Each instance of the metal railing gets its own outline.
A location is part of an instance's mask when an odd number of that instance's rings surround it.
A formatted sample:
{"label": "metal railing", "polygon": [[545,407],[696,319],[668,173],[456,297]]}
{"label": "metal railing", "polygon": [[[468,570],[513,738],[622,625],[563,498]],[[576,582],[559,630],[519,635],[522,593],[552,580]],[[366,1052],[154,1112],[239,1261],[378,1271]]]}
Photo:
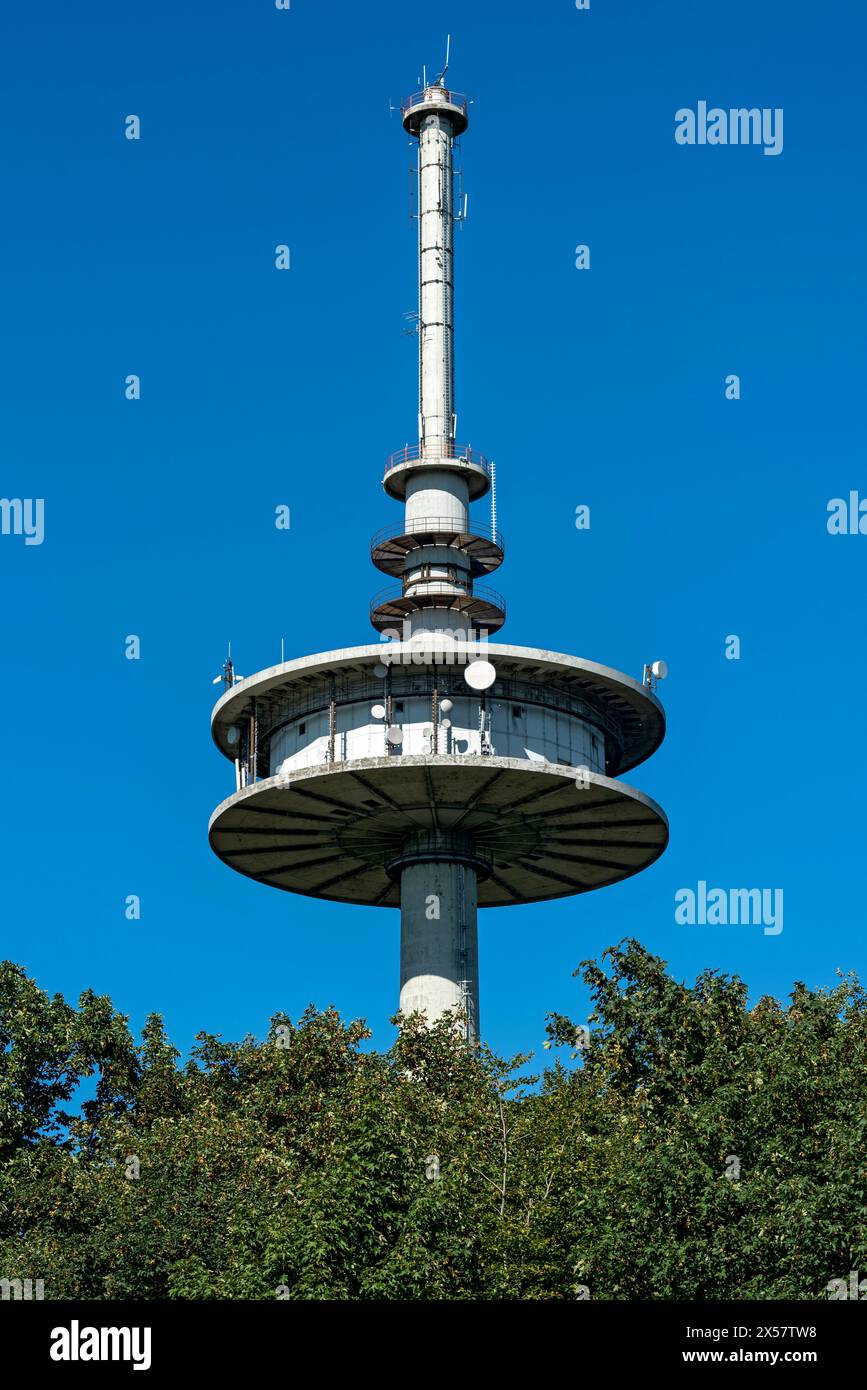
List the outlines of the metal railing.
{"label": "metal railing", "polygon": [[[430,95],[431,87],[415,93],[402,100],[401,108],[403,117],[417,106],[435,104]],[[445,88],[436,88],[437,91],[445,101],[461,110],[464,115],[466,115],[468,103],[468,97],[464,94],[458,93]]]}
{"label": "metal railing", "polygon": [[394,452],[387,458],[384,472],[385,476],[393,469],[406,463],[418,461],[424,463],[436,464],[441,461],[450,465],[461,464],[478,468],[490,478],[490,463],[481,453],[467,446],[452,444],[450,452],[443,452],[441,447],[437,452],[429,446],[408,444],[402,449]]}
{"label": "metal railing", "polygon": [[463,527],[455,518],[426,517],[407,520],[399,524],[392,524],[381,529],[371,537],[370,547],[373,551],[383,542],[413,535],[437,533],[458,535],[493,543],[500,551],[504,550],[504,540],[502,534],[487,523],[479,522],[471,517]]}
{"label": "metal railing", "polygon": [[[386,587],[373,596],[370,602],[370,613],[372,619],[381,608],[394,604],[408,603],[410,607],[406,611],[423,607],[438,607],[470,612],[478,602],[505,615],[506,608],[503,596],[496,591],[486,586],[473,585],[469,593],[447,582],[419,580],[409,587],[421,589],[419,593],[407,594],[403,585]],[[442,599],[451,599],[449,603],[436,601]]]}

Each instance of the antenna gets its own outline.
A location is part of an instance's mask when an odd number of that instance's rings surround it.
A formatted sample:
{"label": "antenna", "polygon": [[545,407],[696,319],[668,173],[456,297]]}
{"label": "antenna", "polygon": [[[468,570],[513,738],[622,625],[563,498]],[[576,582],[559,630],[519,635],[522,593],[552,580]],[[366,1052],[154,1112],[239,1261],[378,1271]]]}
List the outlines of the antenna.
{"label": "antenna", "polygon": [[653,691],[658,681],[666,679],[669,673],[669,669],[667,663],[663,660],[659,660],[652,663],[645,663],[643,671],[643,684]]}
{"label": "antenna", "polygon": [[444,80],[449,67],[450,45],[450,34],[447,35],[446,54],[444,67],[436,80],[436,84],[442,87],[446,86]]}

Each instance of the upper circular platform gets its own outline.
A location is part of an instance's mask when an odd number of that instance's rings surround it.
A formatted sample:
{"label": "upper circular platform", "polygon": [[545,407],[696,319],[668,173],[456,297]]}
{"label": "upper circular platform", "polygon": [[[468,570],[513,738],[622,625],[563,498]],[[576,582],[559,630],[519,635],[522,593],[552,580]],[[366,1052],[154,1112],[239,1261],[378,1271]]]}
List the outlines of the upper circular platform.
{"label": "upper circular platform", "polygon": [[420,562],[424,559],[423,555],[416,556],[414,552],[433,547],[462,552],[470,561],[470,574],[475,577],[490,573],[502,564],[504,556],[503,535],[489,527],[472,519],[464,529],[452,518],[423,517],[401,524],[383,528],[372,537],[370,547],[372,563],[383,572],[396,577],[404,576],[407,566],[407,558],[411,555]]}
{"label": "upper circular platform", "polygon": [[490,486],[490,463],[483,455],[467,446],[452,445],[452,454],[434,453],[429,446],[408,445],[389,456],[386,462],[383,481],[385,491],[396,500],[406,500],[407,480],[420,472],[445,471],[456,471],[467,483],[469,500],[474,501],[486,494]]}
{"label": "upper circular platform", "polygon": [[423,831],[458,832],[470,838],[479,857],[491,866],[477,887],[481,907],[514,905],[578,894],[618,882],[646,868],[662,854],[669,840],[666,814],[646,795],[604,776],[555,765],[500,758],[434,755],[359,759],[353,762],[299,769],[288,778],[274,777],[248,786],[224,801],[210,818],[209,835],[214,852],[231,868],[277,888],[314,897],[374,906],[400,906],[400,887],[387,868],[401,853],[408,835]]}
{"label": "upper circular platform", "polygon": [[454,135],[458,136],[466,130],[468,123],[468,100],[466,96],[438,85],[432,85],[419,92],[413,94],[402,101],[402,116],[404,127],[410,134],[418,136],[422,120],[429,115],[447,115],[452,124]]}
{"label": "upper circular platform", "polygon": [[[609,775],[619,775],[647,759],[661,743],[665,732],[665,713],[657,696],[640,682],[607,666],[561,653],[497,643],[446,640],[435,650],[407,642],[376,643],[307,656],[262,670],[226,691],[214,706],[211,723],[213,739],[224,756],[234,762],[238,750],[227,737],[230,726],[241,723],[256,707],[264,723],[279,716],[280,709],[289,703],[301,709],[327,706],[334,690],[359,682],[372,700],[385,689],[379,674],[384,660],[390,662],[392,684],[419,678],[440,670],[458,674],[471,661],[485,659],[494,664],[500,681],[538,688],[548,707],[585,705],[598,711],[603,724],[616,736],[616,752],[606,768]],[[496,698],[497,683],[490,693]]]}

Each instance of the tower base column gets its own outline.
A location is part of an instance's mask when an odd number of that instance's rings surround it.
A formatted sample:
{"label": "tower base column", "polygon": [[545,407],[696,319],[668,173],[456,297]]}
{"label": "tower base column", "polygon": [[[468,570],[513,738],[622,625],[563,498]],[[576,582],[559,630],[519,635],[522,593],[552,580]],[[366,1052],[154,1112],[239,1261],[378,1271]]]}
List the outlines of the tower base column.
{"label": "tower base column", "polygon": [[478,1040],[479,1020],[477,914],[477,871],[488,867],[476,859],[464,838],[446,833],[416,835],[390,871],[400,874],[401,906],[400,1010],[406,1014],[419,1011],[433,1024],[445,1011],[460,1009],[466,1017],[466,1037],[471,1043]]}

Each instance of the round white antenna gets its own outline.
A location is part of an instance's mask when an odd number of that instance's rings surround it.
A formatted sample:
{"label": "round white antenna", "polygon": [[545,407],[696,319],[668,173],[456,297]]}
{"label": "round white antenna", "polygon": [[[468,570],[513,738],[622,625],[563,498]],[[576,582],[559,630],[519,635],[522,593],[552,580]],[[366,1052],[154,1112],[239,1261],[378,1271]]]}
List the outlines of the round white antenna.
{"label": "round white antenna", "polygon": [[453,702],[447,698],[441,701],[439,707],[443,714],[448,714],[453,708]]}
{"label": "round white antenna", "polygon": [[662,680],[666,679],[669,673],[668,665],[663,659],[652,663],[650,669],[652,674],[655,679]]}
{"label": "round white antenna", "polygon": [[373,667],[373,675],[379,679],[385,679],[388,674],[388,669],[386,665],[380,662]]}
{"label": "round white antenna", "polygon": [[467,684],[473,689],[479,691],[487,689],[494,683],[497,677],[496,669],[490,662],[479,660],[469,664],[464,671],[464,678]]}
{"label": "round white antenna", "polygon": [[227,729],[226,736],[227,743],[231,746],[233,746],[239,742],[240,732],[236,725],[232,725]]}
{"label": "round white antenna", "polygon": [[449,730],[452,726],[450,720],[446,718],[440,722],[440,727],[444,730]]}
{"label": "round white antenna", "polygon": [[374,704],[371,708],[370,712],[373,718],[378,719],[382,719],[386,716],[386,711],[384,706],[380,704]]}
{"label": "round white antenna", "polygon": [[389,726],[386,731],[386,740],[390,746],[400,746],[403,742],[403,731],[397,726]]}

